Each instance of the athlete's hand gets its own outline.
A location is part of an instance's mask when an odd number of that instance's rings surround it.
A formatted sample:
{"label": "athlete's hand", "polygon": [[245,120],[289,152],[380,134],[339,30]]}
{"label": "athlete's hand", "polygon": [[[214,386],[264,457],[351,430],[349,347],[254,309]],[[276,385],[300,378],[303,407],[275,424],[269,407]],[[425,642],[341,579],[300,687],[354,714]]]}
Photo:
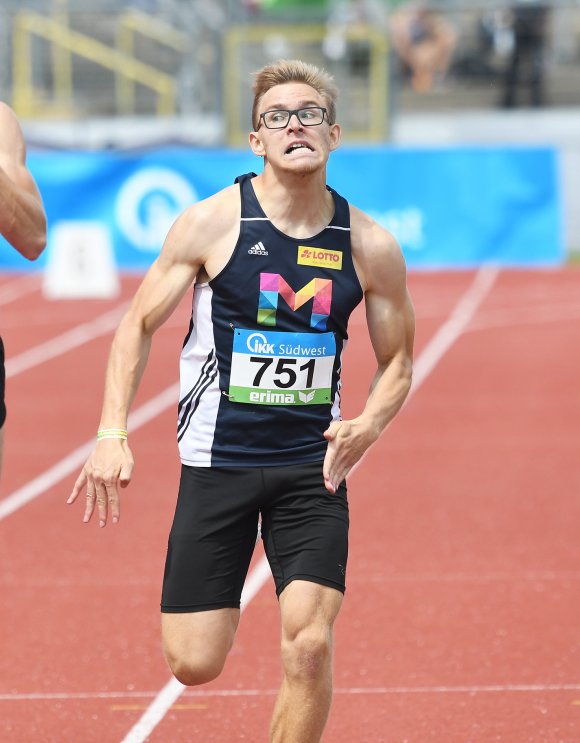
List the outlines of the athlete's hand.
{"label": "athlete's hand", "polygon": [[323,473],[326,489],[331,493],[335,493],[338,487],[346,477],[351,469],[360,459],[371,444],[376,440],[377,436],[372,434],[360,419],[334,421],[324,433],[324,437],[328,441],[328,445],[323,465]]}
{"label": "athlete's hand", "polygon": [[88,524],[96,508],[98,513],[100,527],[105,527],[109,515],[114,525],[118,522],[120,515],[120,498],[119,489],[127,486],[131,480],[134,464],[133,456],[126,440],[116,439],[107,439],[98,442],[76,481],[67,502],[72,505],[86,485],[86,501],[83,522]]}

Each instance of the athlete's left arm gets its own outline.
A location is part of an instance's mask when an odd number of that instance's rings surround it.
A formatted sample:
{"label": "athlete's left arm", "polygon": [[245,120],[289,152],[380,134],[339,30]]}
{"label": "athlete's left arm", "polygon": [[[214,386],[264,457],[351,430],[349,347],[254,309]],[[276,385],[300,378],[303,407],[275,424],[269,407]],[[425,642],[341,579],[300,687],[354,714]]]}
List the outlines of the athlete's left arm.
{"label": "athlete's left arm", "polygon": [[358,273],[364,290],[368,331],[377,361],[377,370],[372,381],[369,395],[362,413],[353,419],[333,423],[325,433],[328,445],[323,472],[327,490],[333,492],[394,417],[403,404],[411,386],[413,346],[415,323],[413,306],[407,289],[405,262],[400,249],[393,236],[365,215],[358,211],[352,214],[352,249]]}

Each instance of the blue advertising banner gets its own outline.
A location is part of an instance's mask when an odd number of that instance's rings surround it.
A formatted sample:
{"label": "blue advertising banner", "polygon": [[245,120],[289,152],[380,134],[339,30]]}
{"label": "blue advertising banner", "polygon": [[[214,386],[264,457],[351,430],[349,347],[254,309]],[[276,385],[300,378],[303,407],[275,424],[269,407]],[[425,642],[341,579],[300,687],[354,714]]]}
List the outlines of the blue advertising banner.
{"label": "blue advertising banner", "polygon": [[[488,262],[512,266],[556,265],[564,261],[564,249],[557,153],[551,148],[496,148],[400,149],[388,147],[350,147],[331,154],[327,181],[356,206],[369,213],[381,224],[388,228],[401,244],[410,268],[472,267]],[[56,240],[76,234],[85,236],[92,226],[110,242],[117,266],[122,270],[144,271],[155,258],[173,221],[188,205],[208,197],[229,184],[241,173],[261,170],[261,161],[248,151],[171,148],[135,153],[101,152],[97,153],[63,152],[30,153],[28,162],[43,195],[50,226],[48,250],[32,265],[12,250],[0,244],[0,269],[22,270],[43,267]]]}
{"label": "blue advertising banner", "polygon": [[557,152],[550,148],[474,148],[424,149],[425,150],[371,149],[344,151],[329,164],[329,181],[339,183],[345,196],[393,233],[402,246],[409,266],[423,268],[473,267],[487,262],[508,266],[534,266],[560,264],[565,258]]}

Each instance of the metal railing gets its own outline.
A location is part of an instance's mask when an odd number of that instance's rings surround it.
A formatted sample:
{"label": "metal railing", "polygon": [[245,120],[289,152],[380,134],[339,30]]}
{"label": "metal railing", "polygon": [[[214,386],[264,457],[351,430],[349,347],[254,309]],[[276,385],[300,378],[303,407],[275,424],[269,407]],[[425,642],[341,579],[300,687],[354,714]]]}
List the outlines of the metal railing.
{"label": "metal railing", "polygon": [[[117,80],[117,105],[119,112],[128,113],[134,111],[133,85],[138,83],[153,91],[157,96],[157,114],[170,114],[176,111],[176,85],[174,77],[138,60],[126,50],[112,47],[98,40],[70,28],[67,12],[60,12],[51,18],[32,11],[22,11],[15,15],[13,25],[13,105],[17,113],[24,118],[40,117],[56,113],[74,116],[73,74],[72,55],[76,55],[112,72]],[[50,43],[51,48],[53,92],[51,100],[44,100],[37,92],[34,84],[32,40],[39,37]],[[133,33],[137,31],[151,35],[151,30],[136,13],[130,13],[122,29],[120,42],[129,48]],[[166,34],[161,40],[159,28],[156,37],[163,43],[175,44],[178,34]],[[186,43],[180,34],[180,42]]]}
{"label": "metal railing", "polygon": [[[117,50],[128,58],[135,59],[135,38],[140,35],[151,41],[179,52],[184,53],[188,50],[189,36],[166,22],[135,9],[130,9],[121,15],[116,36]],[[135,103],[135,82],[141,81],[122,74],[119,70],[116,75],[117,109],[122,113],[134,113],[136,108]],[[175,84],[171,90],[174,99],[175,93]],[[160,109],[159,113],[168,113]]]}
{"label": "metal railing", "polygon": [[[343,49],[330,49],[329,40],[338,32],[330,13],[318,23],[297,9],[289,19],[273,13],[244,11],[240,0],[196,2],[159,1],[151,15],[130,7],[129,1],[65,0],[4,0],[0,14],[0,97],[11,102],[21,118],[100,118],[136,115],[144,117],[178,114],[195,118],[197,126],[218,120],[227,126],[225,141],[236,146],[246,142],[251,104],[251,72],[280,56],[296,56],[327,68],[335,77],[341,92],[338,109],[346,141],[380,141],[389,138],[392,112],[488,110],[499,107],[511,59],[489,14],[508,6],[510,0],[443,0],[433,3],[456,31],[456,44],[446,77],[426,93],[416,92],[409,81],[409,75],[392,49],[392,12],[387,10],[384,23],[343,23],[338,30]],[[544,52],[545,107],[571,107],[580,106],[580,0],[553,0]]]}

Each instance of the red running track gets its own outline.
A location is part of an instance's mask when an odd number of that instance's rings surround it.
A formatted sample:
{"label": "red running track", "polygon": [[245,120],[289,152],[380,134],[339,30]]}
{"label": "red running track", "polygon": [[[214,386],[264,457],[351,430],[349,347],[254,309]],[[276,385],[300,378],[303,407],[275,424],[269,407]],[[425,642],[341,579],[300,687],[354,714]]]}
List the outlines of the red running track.
{"label": "red running track", "polygon": [[[571,268],[559,271],[416,273],[409,278],[418,318],[416,384],[407,406],[350,478],[351,540],[347,596],[337,624],[334,703],[324,743],[578,743],[580,739],[580,451],[580,271]],[[103,374],[115,320],[138,283],[135,277],[124,277],[122,296],[115,301],[45,301],[37,277],[0,276],[0,326],[7,350],[9,413],[3,477],[0,486],[0,741],[113,743],[136,738],[135,727],[170,678],[159,645],[159,593],[167,535],[172,516],[179,471],[174,432],[176,398],[156,397],[176,383],[179,348],[187,326],[187,301],[156,338],[150,363],[134,409],[155,398],[160,405],[132,427],[131,443],[137,463],[134,481],[124,495],[121,524],[103,529],[81,523],[81,506],[66,507],[65,501],[80,466],[74,463],[94,436],[101,403]],[[277,604],[270,580],[247,605],[224,676],[206,687],[182,692],[147,737],[154,743],[264,741],[280,677]],[[361,309],[354,317],[345,371],[345,414],[354,414],[364,401],[373,366]]]}

